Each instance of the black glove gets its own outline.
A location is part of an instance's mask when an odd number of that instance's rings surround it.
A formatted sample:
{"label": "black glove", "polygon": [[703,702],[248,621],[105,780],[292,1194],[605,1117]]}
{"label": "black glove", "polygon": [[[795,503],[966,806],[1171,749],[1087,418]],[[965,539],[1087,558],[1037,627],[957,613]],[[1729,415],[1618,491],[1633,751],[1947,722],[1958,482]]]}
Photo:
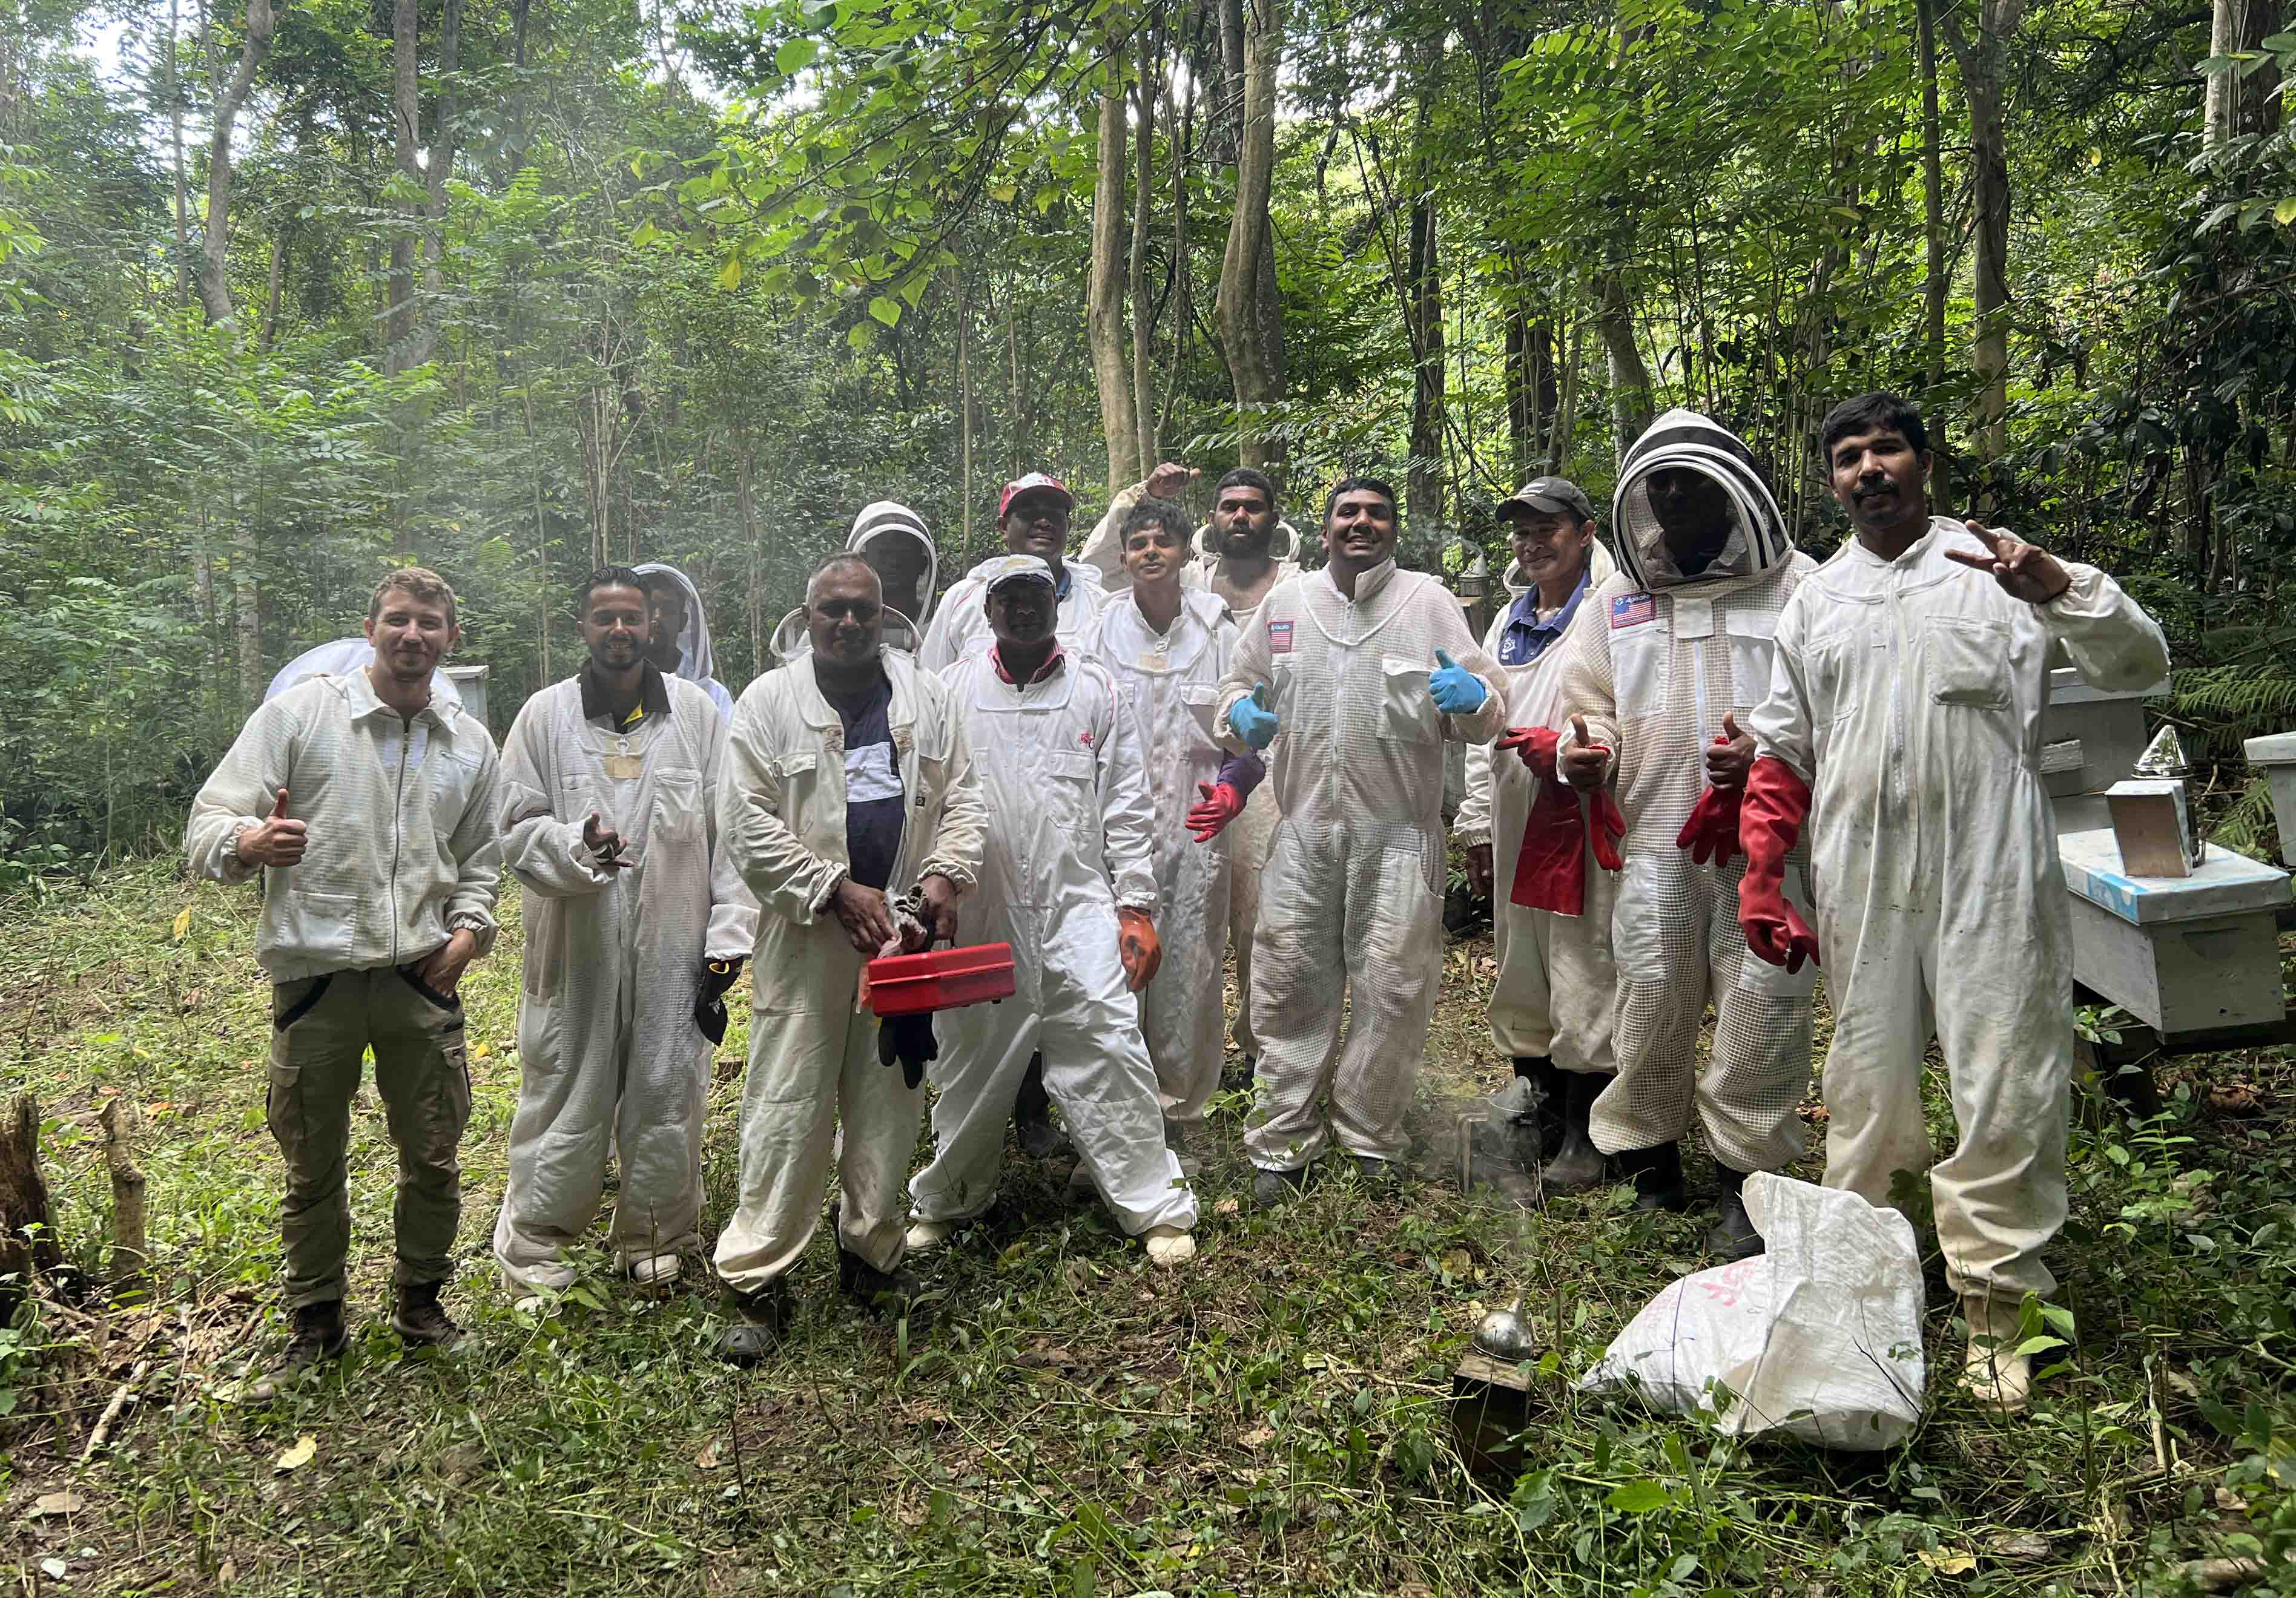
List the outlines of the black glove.
{"label": "black glove", "polygon": [[723,1043],[730,1020],[724,997],[738,979],[743,962],[738,958],[731,960],[711,960],[705,963],[693,1012],[697,1026],[714,1047]]}
{"label": "black glove", "polygon": [[914,1091],[923,1082],[926,1062],[938,1057],[939,1050],[930,1012],[892,1016],[881,1021],[878,1049],[881,1064],[890,1067],[898,1061],[907,1087]]}

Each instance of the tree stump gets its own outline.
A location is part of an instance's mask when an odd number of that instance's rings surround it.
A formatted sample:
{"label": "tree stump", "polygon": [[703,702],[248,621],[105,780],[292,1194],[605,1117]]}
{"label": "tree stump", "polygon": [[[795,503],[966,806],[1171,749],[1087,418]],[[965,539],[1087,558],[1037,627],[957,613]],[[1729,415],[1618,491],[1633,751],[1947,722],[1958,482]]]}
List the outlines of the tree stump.
{"label": "tree stump", "polygon": [[38,1275],[54,1271],[62,1261],[53,1229],[49,1192],[38,1166],[39,1111],[36,1098],[29,1093],[18,1096],[5,1121],[0,1123],[0,1323],[5,1323]]}
{"label": "tree stump", "polygon": [[99,1117],[105,1136],[105,1158],[114,1201],[112,1238],[108,1273],[115,1291],[138,1283],[147,1264],[146,1178],[135,1161],[134,1137],[139,1121],[133,1102],[124,1095],[108,1101]]}

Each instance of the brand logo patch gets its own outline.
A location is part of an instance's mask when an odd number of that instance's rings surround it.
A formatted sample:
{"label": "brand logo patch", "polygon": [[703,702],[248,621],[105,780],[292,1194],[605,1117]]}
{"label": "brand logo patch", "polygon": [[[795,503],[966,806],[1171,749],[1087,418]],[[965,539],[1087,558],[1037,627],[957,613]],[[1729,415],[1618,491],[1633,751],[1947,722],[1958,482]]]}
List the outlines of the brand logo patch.
{"label": "brand logo patch", "polygon": [[1290,620],[1271,620],[1267,627],[1271,652],[1280,654],[1292,651],[1293,622]]}
{"label": "brand logo patch", "polygon": [[1083,747],[1089,749],[1093,747],[1095,742],[1093,733],[1088,729],[1079,732],[1079,742]]}
{"label": "brand logo patch", "polygon": [[1610,626],[1613,630],[1648,623],[1655,620],[1655,599],[1651,594],[1644,593],[1616,597],[1611,601]]}

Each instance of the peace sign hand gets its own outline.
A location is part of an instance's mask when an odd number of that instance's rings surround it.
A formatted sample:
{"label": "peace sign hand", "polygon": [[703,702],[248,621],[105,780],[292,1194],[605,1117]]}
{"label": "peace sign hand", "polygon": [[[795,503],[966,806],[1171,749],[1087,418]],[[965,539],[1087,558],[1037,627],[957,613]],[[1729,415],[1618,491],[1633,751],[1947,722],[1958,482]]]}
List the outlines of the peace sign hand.
{"label": "peace sign hand", "polygon": [[2004,592],[2023,602],[2043,604],[2062,594],[2070,586],[2071,578],[2060,562],[2040,547],[2021,542],[2005,530],[1995,530],[1971,518],[1964,525],[1986,548],[1982,551],[1949,547],[1943,552],[1949,560],[1993,575]]}

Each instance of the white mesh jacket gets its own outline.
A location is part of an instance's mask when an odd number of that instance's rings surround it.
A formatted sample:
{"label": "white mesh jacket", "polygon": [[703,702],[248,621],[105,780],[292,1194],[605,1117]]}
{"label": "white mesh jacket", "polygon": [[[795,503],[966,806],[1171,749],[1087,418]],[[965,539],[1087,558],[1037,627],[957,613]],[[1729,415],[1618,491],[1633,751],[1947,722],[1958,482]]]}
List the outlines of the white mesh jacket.
{"label": "white mesh jacket", "polygon": [[258,962],[275,983],[335,971],[406,964],[443,947],[454,930],[471,930],[482,955],[493,947],[500,851],[495,809],[499,761],[490,733],[455,701],[438,699],[407,722],[379,701],[365,671],[311,678],[258,707],[194,800],[184,839],[193,874],[222,882],[245,881],[262,869],[242,863],[230,848],[238,829],[260,824],[281,787],[290,790],[289,815],[308,825],[307,853],[294,867],[263,869],[263,908],[255,942]]}

